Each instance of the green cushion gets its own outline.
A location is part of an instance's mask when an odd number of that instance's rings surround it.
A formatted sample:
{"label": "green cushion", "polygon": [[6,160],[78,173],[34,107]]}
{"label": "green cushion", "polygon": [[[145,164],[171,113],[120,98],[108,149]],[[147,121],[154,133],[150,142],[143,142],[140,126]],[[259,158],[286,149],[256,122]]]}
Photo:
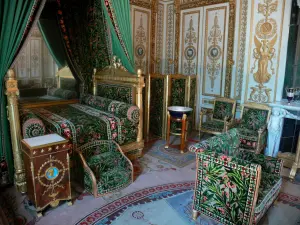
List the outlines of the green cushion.
{"label": "green cushion", "polygon": [[246,129],[258,131],[261,127],[266,126],[268,114],[268,110],[264,110],[251,108],[246,108],[245,106],[243,113],[240,127]]}
{"label": "green cushion", "polygon": [[223,132],[224,126],[224,122],[215,120],[210,120],[212,121],[208,121],[204,123],[202,123],[201,128],[204,129],[216,132]]}
{"label": "green cushion", "polygon": [[213,114],[213,118],[221,120],[224,120],[225,116],[232,117],[232,113],[233,103],[226,102],[220,101],[216,101],[214,107]]}

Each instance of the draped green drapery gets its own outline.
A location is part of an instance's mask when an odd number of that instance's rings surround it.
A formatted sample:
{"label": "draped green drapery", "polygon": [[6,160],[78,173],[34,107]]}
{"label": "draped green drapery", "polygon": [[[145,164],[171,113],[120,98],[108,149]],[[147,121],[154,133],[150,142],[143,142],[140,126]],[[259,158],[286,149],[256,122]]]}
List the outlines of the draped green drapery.
{"label": "draped green drapery", "polygon": [[134,54],[133,47],[132,32],[130,14],[130,4],[129,0],[120,0],[116,1],[110,0],[101,0],[103,8],[105,17],[108,22],[108,26],[110,30],[112,46],[112,53],[120,58],[125,68],[130,72],[134,73],[134,67],[135,69],[134,60]]}
{"label": "draped green drapery", "polygon": [[[13,161],[8,120],[7,121],[6,102],[6,97],[4,94],[4,78],[14,59],[20,50],[21,47],[25,40],[40,7],[40,6],[44,4],[44,0],[1,0],[0,3],[0,102],[1,106],[0,108],[1,112],[0,129],[0,176],[6,176],[9,182],[13,182]],[[4,180],[2,177],[0,184]]]}
{"label": "draped green drapery", "polygon": [[38,26],[40,30],[47,47],[50,53],[58,66],[59,69],[65,66],[67,66],[67,62],[66,59],[67,57],[65,52],[63,43],[58,25],[58,23],[56,19],[55,20],[47,19],[42,19],[40,18],[38,22]]}
{"label": "draped green drapery", "polygon": [[109,64],[109,57],[107,43],[107,38],[106,27],[104,21],[103,12],[101,4],[94,0],[77,1],[69,0],[62,0],[58,2],[58,19],[60,26],[60,28],[69,59],[73,66],[77,77],[79,77],[81,83],[88,85],[90,84],[92,80],[93,68],[103,68]]}

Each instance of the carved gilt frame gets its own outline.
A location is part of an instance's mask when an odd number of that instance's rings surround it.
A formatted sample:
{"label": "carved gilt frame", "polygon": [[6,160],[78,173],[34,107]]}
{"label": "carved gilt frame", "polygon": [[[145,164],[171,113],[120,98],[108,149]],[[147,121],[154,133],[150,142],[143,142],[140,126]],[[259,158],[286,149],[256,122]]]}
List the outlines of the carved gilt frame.
{"label": "carved gilt frame", "polygon": [[224,96],[230,98],[231,89],[232,71],[232,67],[234,63],[233,57],[234,43],[235,28],[236,10],[236,5],[235,0],[199,0],[181,4],[180,1],[182,0],[175,0],[176,15],[175,34],[175,56],[174,63],[175,73],[178,73],[179,57],[180,30],[181,10],[190,9],[194,8],[223,3],[229,3],[229,20],[228,35],[227,58],[226,68],[225,87],[225,91]]}

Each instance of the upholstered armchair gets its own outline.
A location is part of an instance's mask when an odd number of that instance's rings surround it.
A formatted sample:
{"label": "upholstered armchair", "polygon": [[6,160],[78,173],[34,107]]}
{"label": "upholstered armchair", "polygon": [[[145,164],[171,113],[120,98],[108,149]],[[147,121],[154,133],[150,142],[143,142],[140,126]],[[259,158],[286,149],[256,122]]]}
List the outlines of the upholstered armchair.
{"label": "upholstered armchair", "polygon": [[132,183],[133,179],[133,166],[130,160],[125,156],[121,150],[120,146],[115,142],[111,140],[102,140],[98,141],[91,142],[82,146],[76,150],[80,157],[83,165],[84,171],[84,183],[85,189],[94,195],[94,197],[99,197],[125,187]]}
{"label": "upholstered armchair", "polygon": [[193,218],[196,219],[200,212],[226,225],[248,225],[257,224],[278,196],[282,183],[282,179],[280,175],[282,166],[282,160],[243,150],[239,148],[240,142],[239,129],[232,129],[227,132],[210,138],[194,145],[190,146],[189,150],[196,153],[197,170],[195,191],[193,205]]}
{"label": "upholstered armchair", "polygon": [[[214,101],[214,106],[213,110],[202,109],[200,113],[199,134],[199,139],[201,136],[201,132],[209,133],[214,134],[219,134],[227,131],[227,127],[231,124],[233,120],[235,115],[236,105],[236,100],[225,98],[216,98]],[[206,114],[206,117],[207,115],[206,122],[203,122],[203,118]]]}
{"label": "upholstered armchair", "polygon": [[249,103],[242,105],[241,112],[241,119],[235,120],[232,124],[228,124],[226,129],[228,130],[232,128],[240,128],[241,145],[240,147],[249,151],[253,151],[254,152],[259,153],[266,147],[267,139],[267,128],[271,112],[271,108],[269,106],[255,103]]}

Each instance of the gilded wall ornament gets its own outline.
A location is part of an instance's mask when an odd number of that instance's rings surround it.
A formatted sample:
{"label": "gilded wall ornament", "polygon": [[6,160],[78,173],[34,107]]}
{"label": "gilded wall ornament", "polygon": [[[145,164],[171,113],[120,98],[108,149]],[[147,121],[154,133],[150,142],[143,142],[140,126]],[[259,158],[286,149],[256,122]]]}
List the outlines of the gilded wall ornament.
{"label": "gilded wall ornament", "polygon": [[140,24],[137,29],[136,31],[135,40],[135,46],[136,44],[135,51],[135,61],[136,69],[144,69],[146,66],[145,54],[146,50],[147,39],[145,29],[143,25],[143,15],[141,12],[140,17]]}
{"label": "gilded wall ornament", "polygon": [[184,54],[186,61],[183,66],[184,66],[184,72],[187,76],[188,75],[196,74],[196,64],[194,61],[195,56],[197,55],[197,51],[195,47],[194,48],[194,44],[196,44],[198,40],[198,38],[197,34],[193,25],[193,18],[191,17],[189,24],[189,26],[185,35],[185,39],[184,41],[187,46],[185,49],[185,54]]}
{"label": "gilded wall ornament", "polygon": [[[270,18],[272,14],[278,10],[278,1],[270,0],[263,0],[263,3],[258,3],[258,13],[263,15],[265,19],[262,19],[256,24],[254,40],[255,47],[253,50],[253,58],[255,59],[252,67],[250,71],[253,75],[254,80],[259,84],[254,87],[250,87],[251,91],[249,99],[250,100],[255,102],[266,103],[270,102],[271,89],[263,85],[268,83],[272,77],[275,73],[275,69],[273,66],[273,60],[275,57],[275,51],[276,51],[274,47],[277,41],[277,24],[276,19]],[[257,70],[254,72],[255,68]]]}
{"label": "gilded wall ornament", "polygon": [[222,51],[220,45],[218,45],[222,43],[222,36],[223,38],[222,32],[220,28],[217,15],[215,15],[214,19],[214,23],[210,30],[209,34],[208,41],[210,45],[208,48],[206,55],[207,55],[209,60],[208,59],[207,66],[206,64],[208,74],[211,81],[211,89],[213,89],[215,80],[217,79],[220,74],[221,68],[221,62],[218,60],[220,59],[222,55]]}
{"label": "gilded wall ornament", "polygon": [[158,4],[157,23],[156,42],[156,57],[155,72],[158,73],[162,73],[161,69],[162,65],[162,61],[161,60],[163,57],[163,44],[164,26],[164,5],[162,4]]}
{"label": "gilded wall ornament", "polygon": [[173,62],[174,52],[174,4],[168,4],[167,7],[167,26],[166,39],[167,37],[166,44],[166,59],[165,73],[167,74],[174,73],[174,66]]}

